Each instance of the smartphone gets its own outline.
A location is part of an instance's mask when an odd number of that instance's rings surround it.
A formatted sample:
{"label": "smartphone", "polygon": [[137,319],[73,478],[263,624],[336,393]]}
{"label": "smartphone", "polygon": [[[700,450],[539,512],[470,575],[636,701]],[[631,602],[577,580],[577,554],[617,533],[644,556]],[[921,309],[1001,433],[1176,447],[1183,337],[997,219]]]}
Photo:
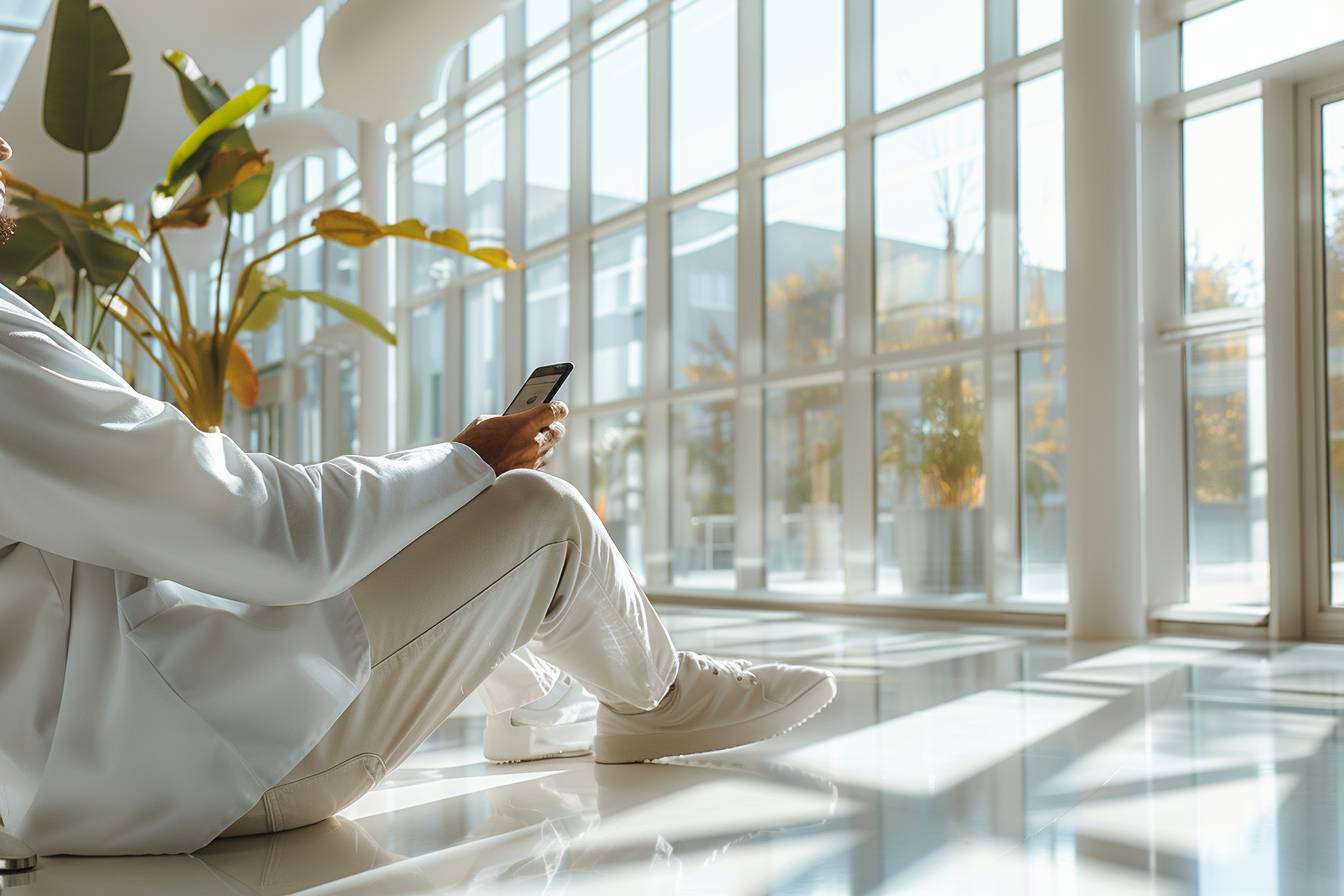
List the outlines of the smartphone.
{"label": "smartphone", "polygon": [[504,416],[527,410],[539,404],[551,402],[575,367],[572,363],[565,362],[557,364],[538,367],[531,373],[517,394],[504,411]]}

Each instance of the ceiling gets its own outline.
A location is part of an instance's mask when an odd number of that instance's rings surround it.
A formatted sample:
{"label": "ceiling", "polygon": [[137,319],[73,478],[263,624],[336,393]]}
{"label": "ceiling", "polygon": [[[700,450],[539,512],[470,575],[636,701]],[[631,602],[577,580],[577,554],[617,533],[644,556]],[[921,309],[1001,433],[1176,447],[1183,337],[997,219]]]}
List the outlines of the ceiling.
{"label": "ceiling", "polygon": [[[189,132],[191,125],[181,104],[174,76],[159,56],[164,49],[178,48],[193,56],[205,72],[234,91],[262,65],[272,51],[296,31],[317,0],[104,0],[130,51],[133,78],[130,99],[122,128],[109,150],[92,157],[92,195],[109,195],[143,201],[153,183],[161,177],[169,155]],[[0,112],[0,135],[12,144],[15,155],[7,167],[17,176],[56,194],[78,199],[80,191],[80,157],[48,139],[41,126],[42,98],[53,14],[49,12],[8,102]]]}

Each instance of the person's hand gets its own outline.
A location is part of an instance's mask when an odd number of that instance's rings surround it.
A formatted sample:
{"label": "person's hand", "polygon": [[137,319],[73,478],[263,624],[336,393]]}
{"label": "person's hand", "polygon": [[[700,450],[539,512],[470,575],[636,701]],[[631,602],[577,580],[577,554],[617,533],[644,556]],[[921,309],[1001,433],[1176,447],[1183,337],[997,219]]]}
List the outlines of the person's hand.
{"label": "person's hand", "polygon": [[568,407],[562,402],[550,402],[520,413],[505,416],[488,415],[475,418],[453,441],[471,448],[499,475],[514,469],[539,469],[566,431],[562,421],[568,414]]}

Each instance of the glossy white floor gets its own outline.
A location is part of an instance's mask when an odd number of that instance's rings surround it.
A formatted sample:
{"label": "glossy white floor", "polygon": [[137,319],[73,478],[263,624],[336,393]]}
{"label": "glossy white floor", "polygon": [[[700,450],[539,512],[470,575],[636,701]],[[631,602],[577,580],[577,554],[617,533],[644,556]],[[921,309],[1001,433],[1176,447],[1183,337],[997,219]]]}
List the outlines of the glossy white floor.
{"label": "glossy white floor", "polygon": [[672,612],[667,615],[681,645],[732,656],[781,658],[831,667],[842,680],[838,701],[808,725],[764,745],[695,759],[643,766],[597,767],[586,759],[503,766],[484,764],[478,746],[482,719],[469,703],[404,767],[339,818],[296,832],[218,842],[195,856],[135,859],[49,859],[24,893],[323,894],[429,894],[469,889],[493,893],[1124,893],[1291,894],[1340,893],[1344,876],[1344,749],[1337,726],[1344,707],[1344,646],[1289,645],[1274,649],[1229,641],[1159,638],[1145,644],[1091,645],[1072,654],[1059,633],[983,627],[819,621],[788,615]]}

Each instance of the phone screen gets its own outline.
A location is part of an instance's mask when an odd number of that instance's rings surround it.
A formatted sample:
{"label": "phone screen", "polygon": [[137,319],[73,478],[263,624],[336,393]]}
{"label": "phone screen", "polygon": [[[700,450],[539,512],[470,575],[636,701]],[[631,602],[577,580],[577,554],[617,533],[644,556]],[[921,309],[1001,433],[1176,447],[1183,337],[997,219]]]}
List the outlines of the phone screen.
{"label": "phone screen", "polygon": [[507,415],[521,412],[552,399],[572,370],[574,365],[567,363],[542,367],[535,369],[503,413]]}

